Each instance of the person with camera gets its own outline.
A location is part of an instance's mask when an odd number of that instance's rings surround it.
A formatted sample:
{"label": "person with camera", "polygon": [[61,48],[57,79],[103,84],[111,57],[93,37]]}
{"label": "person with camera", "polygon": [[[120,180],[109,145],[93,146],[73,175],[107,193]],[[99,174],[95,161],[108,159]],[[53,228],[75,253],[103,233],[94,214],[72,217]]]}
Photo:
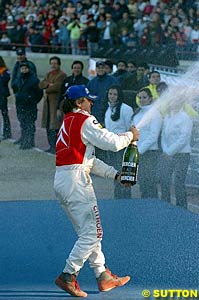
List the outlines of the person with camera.
{"label": "person with camera", "polygon": [[67,26],[67,28],[70,32],[70,39],[71,49],[72,55],[78,55],[79,53],[79,42],[82,32],[85,27],[85,25],[81,23],[77,16],[74,16],[74,18]]}

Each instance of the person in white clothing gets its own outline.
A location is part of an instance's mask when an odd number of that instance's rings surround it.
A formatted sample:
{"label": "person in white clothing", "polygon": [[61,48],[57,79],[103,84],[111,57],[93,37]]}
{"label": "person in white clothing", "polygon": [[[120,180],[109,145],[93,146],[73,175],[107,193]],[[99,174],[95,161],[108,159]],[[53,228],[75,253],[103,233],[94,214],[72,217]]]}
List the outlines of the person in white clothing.
{"label": "person in white clothing", "polygon": [[190,158],[191,148],[190,144],[193,125],[193,121],[184,108],[184,103],[181,101],[170,104],[170,105],[164,119],[161,137],[161,144],[163,153],[160,161],[161,163],[162,174],[161,179],[161,192],[162,194],[161,199],[171,203],[171,192],[172,174],[174,174],[174,185],[175,189],[176,205],[181,207],[187,208],[187,202],[185,182],[189,164]]}
{"label": "person in white clothing", "polygon": [[[131,120],[133,113],[133,108],[128,105],[124,103],[124,99],[122,91],[120,87],[116,85],[114,85],[107,90],[106,98],[107,108],[105,112],[104,121],[105,128],[114,133],[119,134],[125,132],[130,128],[131,124]],[[122,150],[115,153],[113,153],[110,151],[106,151],[105,159],[107,164],[111,164],[117,169],[121,169],[123,153],[124,151]],[[127,188],[115,181],[114,192],[114,198],[118,199],[127,198],[131,198],[131,187]]]}
{"label": "person in white clothing", "polygon": [[105,258],[101,248],[101,242],[103,234],[97,202],[90,175],[90,173],[115,180],[120,180],[120,176],[115,168],[106,164],[95,157],[95,146],[105,150],[118,151],[129,145],[133,140],[137,140],[139,136],[137,128],[131,127],[121,136],[113,133],[102,127],[93,115],[91,115],[91,107],[96,97],[90,94],[89,90],[83,85],[76,85],[68,88],[66,92],[66,96],[63,102],[64,119],[58,134],[56,148],[56,171],[54,181],[54,187],[56,195],[60,202],[64,210],[72,223],[77,234],[78,238],[67,260],[63,271],[55,281],[58,286],[73,296],[80,297],[86,297],[87,293],[81,290],[77,281],[77,276],[87,259],[90,266],[94,271],[100,291],[107,291],[125,284],[130,280],[130,276],[120,277],[112,274],[109,269],[105,266]]}
{"label": "person in white clothing", "polygon": [[139,101],[139,107],[133,116],[132,120],[133,124],[139,128],[140,132],[140,136],[139,140],[137,144],[140,156],[139,163],[138,180],[140,189],[141,197],[144,198],[152,198],[150,199],[158,198],[157,183],[157,165],[160,153],[158,146],[158,138],[161,130],[162,122],[162,118],[160,113],[153,104],[153,99],[152,94],[149,88],[142,88],[137,94]]}

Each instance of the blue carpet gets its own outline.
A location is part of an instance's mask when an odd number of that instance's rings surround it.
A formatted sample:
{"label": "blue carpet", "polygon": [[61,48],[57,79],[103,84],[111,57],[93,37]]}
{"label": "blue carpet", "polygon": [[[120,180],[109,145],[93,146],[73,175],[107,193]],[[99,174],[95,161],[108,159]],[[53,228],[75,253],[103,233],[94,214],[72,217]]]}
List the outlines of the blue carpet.
{"label": "blue carpet", "polygon": [[[128,288],[139,288],[162,287],[179,288],[199,288],[199,216],[181,208],[156,200],[99,200],[99,205],[104,233],[103,246],[107,264],[113,273],[121,275],[131,275],[132,279],[128,286],[120,289],[128,294]],[[0,299],[7,299],[6,296],[16,288],[19,292],[25,288],[44,287],[40,290],[45,292],[45,287],[48,287],[47,291],[57,292],[56,298],[68,296],[54,287],[54,280],[64,267],[65,259],[70,251],[76,238],[71,225],[57,201],[12,201],[10,202],[0,202]],[[80,273],[79,280],[82,288],[94,295],[97,295],[97,288],[93,273],[86,264]],[[40,295],[40,299],[44,299],[45,294]],[[113,290],[109,295],[115,295]],[[46,298],[51,299],[50,295]]]}

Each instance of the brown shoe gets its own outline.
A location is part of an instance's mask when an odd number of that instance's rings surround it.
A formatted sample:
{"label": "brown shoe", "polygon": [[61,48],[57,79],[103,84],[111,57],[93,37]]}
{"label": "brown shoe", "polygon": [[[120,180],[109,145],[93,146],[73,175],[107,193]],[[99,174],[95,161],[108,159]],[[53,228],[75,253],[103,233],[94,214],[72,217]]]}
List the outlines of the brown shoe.
{"label": "brown shoe", "polygon": [[87,293],[86,293],[80,289],[79,285],[76,279],[76,277],[77,276],[66,273],[62,273],[55,281],[55,284],[59,287],[67,292],[71,295],[75,297],[87,297]]}
{"label": "brown shoe", "polygon": [[106,269],[105,271],[101,273],[101,274],[97,280],[99,291],[105,292],[106,291],[112,290],[114,288],[125,285],[130,279],[130,277],[128,276],[122,277],[118,277],[118,276],[111,273],[109,269]]}

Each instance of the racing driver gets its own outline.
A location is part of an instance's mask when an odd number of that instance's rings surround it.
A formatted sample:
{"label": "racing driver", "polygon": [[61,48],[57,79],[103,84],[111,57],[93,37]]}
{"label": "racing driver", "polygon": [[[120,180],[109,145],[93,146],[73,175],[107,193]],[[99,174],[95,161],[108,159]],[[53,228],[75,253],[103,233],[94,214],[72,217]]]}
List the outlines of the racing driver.
{"label": "racing driver", "polygon": [[120,176],[117,170],[95,157],[95,146],[101,149],[116,152],[126,147],[133,141],[138,140],[139,136],[139,132],[135,127],[131,127],[128,132],[118,135],[113,133],[102,127],[93,115],[91,115],[91,108],[95,101],[97,101],[97,97],[91,94],[85,85],[76,85],[68,88],[65,94],[65,98],[63,104],[64,119],[57,136],[56,151],[56,169],[54,181],[54,187],[56,195],[60,202],[63,209],[73,225],[78,237],[71,252],[66,260],[66,264],[62,272],[55,281],[56,285],[75,297],[87,297],[87,293],[81,290],[77,281],[77,276],[87,259],[90,266],[94,271],[98,286],[99,291],[105,292],[117,287],[125,285],[130,279],[130,276],[120,277],[112,274],[105,264],[105,258],[102,251],[101,242],[103,234],[97,202],[90,175],[90,173],[106,178],[120,181]]}

